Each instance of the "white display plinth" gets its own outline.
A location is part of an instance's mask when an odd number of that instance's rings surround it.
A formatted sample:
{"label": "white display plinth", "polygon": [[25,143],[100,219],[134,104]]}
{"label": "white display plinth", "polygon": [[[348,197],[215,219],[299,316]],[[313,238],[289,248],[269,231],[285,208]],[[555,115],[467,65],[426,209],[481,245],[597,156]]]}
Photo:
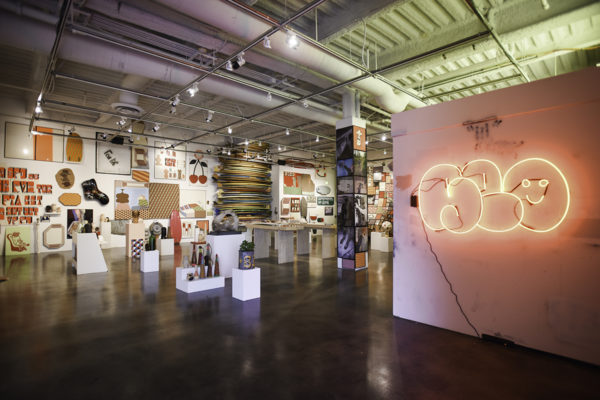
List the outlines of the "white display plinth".
{"label": "white display plinth", "polygon": [[293,241],[294,237],[294,230],[281,230],[277,232],[278,238],[278,262],[279,264],[291,262],[294,260],[294,245]]}
{"label": "white display plinth", "polygon": [[210,278],[198,279],[191,281],[187,280],[187,273],[194,273],[195,268],[176,268],[176,289],[184,292],[189,293],[208,290],[217,288],[224,287],[225,283],[225,279],[224,276],[214,277]]}
{"label": "white display plinth", "polygon": [[371,232],[371,250],[378,250],[384,252],[389,252],[393,251],[393,238],[384,236],[381,232]]}
{"label": "white display plinth", "polygon": [[247,270],[235,268],[233,269],[232,284],[232,296],[237,299],[244,301],[253,299],[260,298],[260,288],[261,284],[260,273],[260,268],[247,269]]}
{"label": "white display plinth", "polygon": [[271,235],[270,231],[264,229],[260,229],[254,228],[254,240],[255,246],[254,250],[255,256],[254,254],[255,259],[265,258],[269,258],[270,241]]}
{"label": "white display plinth", "polygon": [[[207,235],[207,244],[210,244],[213,262],[217,254],[219,257],[220,273],[223,277],[230,278],[232,275],[232,269],[238,266],[239,249],[244,237],[240,232],[236,234],[222,235],[215,235],[211,234]],[[203,255],[207,254],[203,250]]]}
{"label": "white display plinth", "polygon": [[102,236],[104,240],[104,243],[101,242],[101,247],[104,248],[108,248],[113,247],[112,242],[111,223],[109,222],[103,221],[105,222],[100,222],[100,231]]}
{"label": "white display plinth", "polygon": [[159,257],[160,255],[158,249],[153,251],[142,251],[141,253],[140,270],[145,273],[148,272],[152,272],[159,271]]}
{"label": "white display plinth", "polygon": [[300,255],[305,254],[309,254],[310,250],[310,234],[311,228],[304,228],[306,229],[301,229],[297,231],[297,254]]}
{"label": "white display plinth", "polygon": [[73,257],[76,263],[77,275],[92,273],[104,272],[108,271],[99,243],[96,233],[75,233],[73,236],[72,245]]}
{"label": "white display plinth", "polygon": [[172,238],[162,239],[158,238],[156,246],[157,246],[157,250],[159,251],[161,256],[172,255],[174,254],[174,239]]}
{"label": "white display plinth", "polygon": [[131,257],[131,240],[145,239],[145,227],[144,223],[140,221],[141,222],[135,223],[130,223],[126,225],[126,241],[125,245],[126,249],[126,257]]}
{"label": "white display plinth", "polygon": [[326,258],[337,257],[337,233],[336,229],[322,229],[322,258]]}

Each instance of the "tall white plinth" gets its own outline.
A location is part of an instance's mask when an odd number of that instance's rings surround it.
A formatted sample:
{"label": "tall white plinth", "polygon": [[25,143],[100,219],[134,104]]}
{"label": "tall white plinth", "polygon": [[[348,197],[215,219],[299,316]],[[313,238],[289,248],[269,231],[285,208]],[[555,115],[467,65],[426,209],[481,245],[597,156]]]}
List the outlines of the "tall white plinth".
{"label": "tall white plinth", "polygon": [[385,236],[380,232],[371,232],[371,249],[380,251],[385,252],[389,252],[393,251],[393,238]]}
{"label": "tall white plinth", "polygon": [[194,274],[195,268],[180,268],[176,268],[176,289],[188,293],[208,290],[223,287],[225,284],[225,280],[224,276],[200,279],[196,279],[191,281],[187,279],[188,272]]}
{"label": "tall white plinth", "polygon": [[322,229],[322,258],[328,258],[337,257],[337,233],[336,229]]}
{"label": "tall white plinth", "polygon": [[[224,277],[228,278],[232,277],[232,269],[238,266],[238,258],[240,246],[243,240],[243,236],[241,233],[225,235],[215,235],[211,234],[207,235],[207,242],[211,247],[213,262],[217,254],[219,256],[220,274]],[[204,256],[207,253],[203,252]]]}
{"label": "tall white plinth", "polygon": [[99,243],[96,233],[77,233],[73,235],[72,245],[73,255],[76,262],[77,275],[104,272],[108,271]]}
{"label": "tall white plinth", "polygon": [[265,258],[269,258],[270,240],[270,236],[271,234],[269,230],[262,229],[258,228],[254,228],[254,244],[255,242],[254,255],[255,259]]}
{"label": "tall white plinth", "polygon": [[309,254],[310,250],[310,233],[311,229],[305,228],[306,229],[301,229],[297,231],[297,255]]}
{"label": "tall white plinth", "polygon": [[233,269],[232,284],[232,296],[237,299],[244,301],[253,299],[260,298],[260,288],[261,284],[260,277],[260,268],[246,269],[247,270],[235,268]]}
{"label": "tall white plinth", "polygon": [[159,254],[160,256],[158,249],[153,251],[142,251],[141,254],[140,269],[142,273],[159,271]]}
{"label": "tall white plinth", "polygon": [[174,254],[174,239],[172,238],[168,238],[164,239],[158,238],[157,241],[157,249],[160,253],[161,256],[172,255]]}
{"label": "tall white plinth", "polygon": [[290,230],[283,230],[277,231],[278,239],[278,264],[292,262],[294,259],[294,245],[293,241],[294,237],[294,231]]}
{"label": "tall white plinth", "polygon": [[130,223],[126,225],[125,245],[126,249],[126,257],[131,257],[131,240],[145,239],[145,227],[144,223],[140,221],[141,222],[135,223]]}

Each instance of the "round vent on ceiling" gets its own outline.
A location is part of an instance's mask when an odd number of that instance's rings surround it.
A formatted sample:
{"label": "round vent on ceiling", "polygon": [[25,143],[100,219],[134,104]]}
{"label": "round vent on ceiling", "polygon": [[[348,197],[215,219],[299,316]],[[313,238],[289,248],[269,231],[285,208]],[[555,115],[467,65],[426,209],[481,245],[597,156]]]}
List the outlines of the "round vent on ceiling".
{"label": "round vent on ceiling", "polygon": [[135,104],[123,103],[112,103],[111,106],[114,110],[124,115],[133,116],[138,116],[142,114],[143,113],[143,109],[139,106]]}

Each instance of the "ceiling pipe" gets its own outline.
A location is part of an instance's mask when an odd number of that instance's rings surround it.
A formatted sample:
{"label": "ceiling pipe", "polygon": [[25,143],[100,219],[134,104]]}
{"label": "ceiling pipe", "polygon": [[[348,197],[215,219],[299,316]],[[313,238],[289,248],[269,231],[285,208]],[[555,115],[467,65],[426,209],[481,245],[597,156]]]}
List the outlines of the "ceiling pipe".
{"label": "ceiling pipe", "polygon": [[[217,0],[204,0],[200,2],[193,0],[157,0],[157,2],[185,14],[246,40],[251,40],[270,30],[272,26],[258,18],[233,6]],[[297,49],[289,48],[286,43],[287,36],[285,32],[276,32],[270,36],[272,50],[290,60],[308,67],[342,82],[362,75],[362,70],[342,62],[334,56],[306,43],[301,43]],[[393,113],[404,111],[409,101],[409,96],[403,93],[396,94],[389,85],[373,77],[369,77],[354,83],[353,86],[373,96],[379,105],[386,110]]]}
{"label": "ceiling pipe", "polygon": [[[79,35],[75,35],[64,32],[62,43],[57,55],[63,59],[127,74],[139,75],[151,79],[162,81],[168,81],[172,84],[184,86],[198,77],[198,71],[147,55],[124,50],[120,47]],[[10,46],[25,48],[44,53],[48,53],[51,49],[54,32],[53,28],[49,25],[21,18],[15,18],[6,14],[0,14],[0,41]],[[284,100],[273,98],[269,102],[263,91],[250,88],[213,76],[208,76],[198,84],[199,89],[204,92],[222,96],[267,108],[285,104]],[[285,112],[299,117],[332,125],[341,118],[341,113],[334,110],[326,112],[304,107],[299,104],[294,104],[285,107]],[[28,35],[22,35],[17,32],[27,31]]]}

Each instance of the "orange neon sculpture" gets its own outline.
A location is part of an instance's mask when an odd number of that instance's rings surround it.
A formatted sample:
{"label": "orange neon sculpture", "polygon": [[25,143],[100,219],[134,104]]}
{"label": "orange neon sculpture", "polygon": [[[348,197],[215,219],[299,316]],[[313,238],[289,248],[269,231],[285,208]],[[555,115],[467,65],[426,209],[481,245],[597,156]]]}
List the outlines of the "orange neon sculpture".
{"label": "orange neon sculpture", "polygon": [[[423,174],[418,187],[419,213],[426,227],[434,231],[446,231],[456,234],[464,234],[479,228],[491,232],[508,232],[520,227],[535,232],[548,232],[556,228],[565,220],[570,204],[570,192],[568,183],[562,171],[550,161],[540,158],[528,158],[514,164],[502,175],[500,169],[494,162],[484,159],[471,160],[461,168],[447,163],[434,165]],[[504,211],[496,212],[504,206]]]}

